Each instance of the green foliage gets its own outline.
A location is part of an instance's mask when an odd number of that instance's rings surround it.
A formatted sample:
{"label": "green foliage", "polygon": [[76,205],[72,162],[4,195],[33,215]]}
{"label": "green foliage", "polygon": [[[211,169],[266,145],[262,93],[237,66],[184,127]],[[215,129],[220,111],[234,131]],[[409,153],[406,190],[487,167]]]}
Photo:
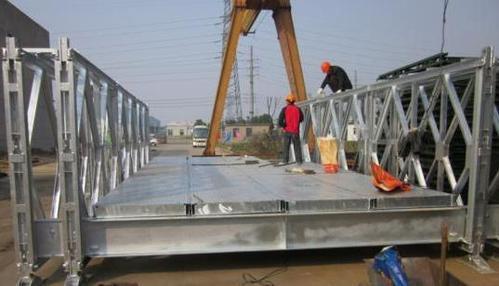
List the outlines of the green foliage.
{"label": "green foliage", "polygon": [[254,135],[247,140],[242,142],[234,143],[231,146],[231,150],[234,154],[239,155],[250,155],[265,159],[275,159],[279,158],[282,151],[282,144],[280,138],[277,134],[267,133],[263,134],[258,134]]}
{"label": "green foliage", "polygon": [[247,121],[241,118],[239,119],[229,119],[224,122],[227,124],[245,124],[246,122]]}
{"label": "green foliage", "polygon": [[250,123],[272,123],[273,121],[271,115],[267,114],[263,114],[258,116],[253,117],[250,121]]}
{"label": "green foliage", "polygon": [[200,125],[204,125],[207,126],[207,124],[201,119],[196,119],[195,124],[194,122],[194,126]]}
{"label": "green foliage", "polygon": [[255,116],[252,118],[244,119],[242,118],[238,119],[234,119],[226,120],[225,123],[228,124],[237,124],[256,123],[267,123],[271,124],[273,121],[271,115],[267,114],[261,114],[263,115]]}

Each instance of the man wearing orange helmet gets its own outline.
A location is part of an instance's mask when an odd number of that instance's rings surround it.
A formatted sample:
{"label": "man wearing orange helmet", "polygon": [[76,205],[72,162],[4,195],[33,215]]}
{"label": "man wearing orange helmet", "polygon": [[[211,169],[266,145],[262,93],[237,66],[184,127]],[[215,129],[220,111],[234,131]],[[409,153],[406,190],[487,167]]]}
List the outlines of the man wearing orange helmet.
{"label": "man wearing orange helmet", "polygon": [[300,164],[303,162],[302,157],[301,147],[299,135],[299,130],[300,124],[303,120],[303,114],[300,108],[295,105],[296,97],[294,94],[290,93],[286,98],[287,105],[281,110],[278,121],[279,126],[283,128],[284,133],[283,138],[283,162],[284,164],[288,163],[289,159],[289,149],[292,141],[293,144],[295,157],[297,163]]}
{"label": "man wearing orange helmet", "polygon": [[328,85],[334,93],[340,92],[345,90],[352,89],[352,85],[350,80],[346,72],[340,67],[331,65],[328,61],[322,62],[321,68],[322,72],[326,74],[325,78],[317,92],[319,95],[323,95],[325,86]]}

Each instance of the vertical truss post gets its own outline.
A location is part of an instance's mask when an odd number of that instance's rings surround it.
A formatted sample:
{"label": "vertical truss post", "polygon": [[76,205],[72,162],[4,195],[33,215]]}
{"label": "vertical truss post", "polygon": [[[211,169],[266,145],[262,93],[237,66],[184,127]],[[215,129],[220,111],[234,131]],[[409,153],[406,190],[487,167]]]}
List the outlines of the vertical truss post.
{"label": "vertical truss post", "polygon": [[370,167],[370,163],[373,161],[372,156],[377,147],[376,146],[373,139],[375,126],[375,117],[376,119],[375,110],[375,101],[374,97],[375,93],[370,91],[366,95],[365,101],[366,129],[366,137],[364,141],[364,147],[363,145],[364,155],[363,167],[364,169],[364,174],[371,174]]}
{"label": "vertical truss post", "polygon": [[389,123],[390,133],[390,137],[389,139],[391,147],[389,166],[390,173],[394,175],[394,176],[398,176],[399,172],[399,166],[398,162],[399,156],[398,140],[399,128],[399,121],[397,115],[396,106],[395,102],[398,96],[397,93],[398,93],[397,86],[392,86],[391,89],[392,104],[390,110],[390,119]]}
{"label": "vertical truss post", "polygon": [[145,139],[145,164],[148,164],[149,162],[149,135],[149,109],[146,105],[144,108],[145,116]]}
{"label": "vertical truss post", "polygon": [[442,84],[441,88],[440,101],[439,129],[439,133],[437,145],[438,168],[437,169],[437,190],[443,192],[444,190],[444,183],[446,176],[445,172],[444,157],[448,156],[448,148],[443,141],[444,138],[447,132],[447,127],[448,105],[448,97],[447,93],[445,89]]}
{"label": "vertical truss post", "polygon": [[484,65],[476,70],[475,79],[475,90],[474,107],[472,127],[472,143],[468,157],[473,159],[468,160],[470,173],[469,178],[468,203],[467,220],[465,232],[465,239],[469,242],[468,249],[470,253],[468,260],[478,271],[485,272],[491,271],[490,267],[480,255],[483,250],[485,238],[485,220],[487,204],[487,195],[490,171],[491,155],[491,146],[493,133],[492,118],[495,95],[495,75],[494,68],[495,66],[493,49],[490,46],[483,51],[483,58]]}
{"label": "vertical truss post", "polygon": [[118,175],[120,171],[118,162],[122,163],[121,162],[119,154],[120,153],[120,149],[118,138],[118,132],[119,128],[118,123],[118,118],[117,114],[118,110],[118,86],[112,86],[109,90],[109,94],[107,106],[107,112],[109,120],[109,126],[111,138],[111,157],[110,168],[109,189],[112,190],[117,186],[119,178]]}
{"label": "vertical truss post", "polygon": [[354,95],[354,102],[356,109],[357,119],[357,123],[359,127],[361,138],[360,142],[363,143],[359,150],[360,152],[359,171],[365,174],[369,174],[369,167],[370,141],[370,137],[368,127],[369,122],[368,122],[370,118],[365,116],[369,116],[368,109],[369,111],[369,91],[361,97],[361,101],[357,100],[357,95]]}
{"label": "vertical truss post", "polygon": [[124,140],[124,156],[123,165],[124,163],[123,179],[127,179],[130,175],[131,157],[131,122],[130,124],[131,116],[131,104],[130,100],[129,95],[125,93],[122,99],[122,106],[123,110],[121,111],[123,116],[122,117],[123,134]]}
{"label": "vertical truss post", "polygon": [[[418,126],[417,118],[418,114],[418,87],[416,82],[411,85],[411,97],[409,113],[409,129],[417,128]],[[412,184],[416,182],[415,177],[415,173],[416,171],[414,165],[410,164],[412,160],[414,163],[419,162],[419,155],[411,153],[406,160],[410,160],[407,163],[409,168],[408,171],[409,180]]]}
{"label": "vertical truss post", "polygon": [[[320,133],[319,123],[316,116],[320,109],[320,106],[314,106],[314,104],[310,104],[308,108],[309,109],[310,117],[310,121],[311,127],[308,134],[304,134],[304,140],[309,138],[311,138],[307,135],[311,133],[321,136]],[[312,154],[313,157],[312,161],[317,162],[315,163],[320,163],[320,152],[317,148]],[[315,143],[310,141],[311,140],[307,140],[308,144],[308,146]],[[309,151],[310,153],[310,148]]]}
{"label": "vertical truss post", "polygon": [[80,281],[79,275],[82,268],[82,261],[83,255],[82,251],[81,230],[81,215],[82,203],[81,192],[79,182],[79,173],[77,119],[74,83],[74,67],[71,56],[69,46],[69,42],[67,38],[61,38],[59,44],[59,54],[55,61],[56,95],[56,101],[58,140],[59,162],[58,166],[59,182],[61,187],[62,227],[62,236],[64,255],[64,265],[68,275],[64,285],[79,285]]}
{"label": "vertical truss post", "polygon": [[138,117],[137,110],[137,104],[135,98],[132,98],[131,111],[131,130],[132,158],[132,173],[136,173],[138,169],[138,150],[139,146],[137,124],[137,115]]}
{"label": "vertical truss post", "polygon": [[36,251],[34,247],[34,232],[33,225],[34,215],[32,205],[33,188],[32,183],[31,153],[28,122],[24,99],[25,95],[23,88],[23,66],[22,59],[15,44],[15,38],[6,37],[6,52],[2,64],[4,86],[4,98],[7,142],[7,146],[9,157],[9,166],[11,205],[12,207],[14,246],[16,258],[16,263],[19,273],[19,278],[16,285],[32,285],[40,282],[37,278],[32,275],[34,265],[36,261]]}

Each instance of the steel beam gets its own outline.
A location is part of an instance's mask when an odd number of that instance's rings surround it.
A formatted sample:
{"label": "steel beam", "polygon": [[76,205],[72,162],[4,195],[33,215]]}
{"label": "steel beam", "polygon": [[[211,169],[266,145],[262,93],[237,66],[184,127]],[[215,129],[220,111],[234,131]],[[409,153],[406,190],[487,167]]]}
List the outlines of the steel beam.
{"label": "steel beam", "polygon": [[231,19],[231,25],[227,41],[226,50],[223,55],[223,62],[216,94],[215,101],[210,122],[209,134],[206,147],[203,154],[209,156],[215,155],[215,148],[218,141],[218,137],[220,136],[220,126],[224,110],[228,86],[236,54],[236,52],[240,34],[244,23],[243,22],[244,11],[242,8],[235,6],[232,12]]}
{"label": "steel beam", "polygon": [[302,101],[307,99],[303,75],[294,27],[290,8],[283,8],[274,10],[273,15],[276,27],[282,54],[286,69],[291,90],[297,97],[298,101]]}
{"label": "steel beam", "polygon": [[[138,218],[114,220],[110,219],[92,219],[83,221],[85,253],[91,257],[112,257],[214,253],[281,250],[312,249],[348,247],[379,246],[390,244],[438,243],[440,239],[438,226],[443,222],[447,223],[452,234],[450,238],[451,242],[458,242],[464,233],[465,215],[465,208],[435,208],[429,209],[380,210],[367,212],[280,214],[237,215],[225,216],[211,216],[184,218]],[[48,240],[47,235],[43,235],[44,239],[38,242],[44,244],[42,253],[44,257],[58,256],[62,254],[57,240]],[[51,232],[58,235],[60,221],[42,221],[37,223],[37,229],[39,233]]]}
{"label": "steel beam", "polygon": [[19,273],[17,285],[36,285],[39,281],[32,275],[37,258],[36,249],[34,245],[34,230],[33,195],[30,136],[29,119],[25,106],[25,95],[23,84],[23,67],[22,58],[15,43],[15,38],[7,37],[6,42],[7,48],[2,62],[5,114],[7,141],[7,149],[9,157],[10,195],[11,199],[15,258]]}
{"label": "steel beam", "polygon": [[79,274],[82,269],[83,257],[80,225],[82,206],[81,190],[79,182],[80,164],[77,155],[77,144],[78,140],[76,100],[74,82],[74,66],[68,39],[62,38],[59,43],[60,54],[55,62],[56,88],[56,103],[58,130],[59,160],[59,182],[61,186],[62,226],[62,233],[64,254],[65,260],[64,265],[68,274],[65,285],[79,285]]}
{"label": "steel beam", "polygon": [[467,221],[465,237],[469,243],[470,258],[470,262],[481,271],[489,271],[490,269],[484,260],[480,256],[483,249],[486,231],[485,228],[485,217],[487,206],[487,195],[489,183],[491,152],[491,145],[493,133],[492,118],[495,96],[495,60],[493,48],[489,47],[484,50],[482,58],[484,62],[484,66],[476,70],[475,81],[475,89],[474,106],[472,128],[472,137],[473,141],[467,163],[470,170],[469,180]]}

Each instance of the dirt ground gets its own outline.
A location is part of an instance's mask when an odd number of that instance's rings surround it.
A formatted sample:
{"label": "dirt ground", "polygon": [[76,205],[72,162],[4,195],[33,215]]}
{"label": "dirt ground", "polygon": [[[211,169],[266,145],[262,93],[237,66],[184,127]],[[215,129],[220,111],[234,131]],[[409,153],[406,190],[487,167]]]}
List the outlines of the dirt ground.
{"label": "dirt ground", "polygon": [[[341,285],[359,285],[368,281],[367,272],[364,259],[372,258],[381,248],[358,248],[356,249],[330,249],[326,250],[259,252],[249,253],[170,256],[131,258],[92,259],[86,269],[85,274],[89,285],[121,285],[118,283],[131,283],[127,285],[221,285]],[[0,178],[0,285],[15,285],[16,270],[13,246],[10,202],[8,178]],[[461,262],[464,254],[456,248],[452,248],[447,261],[447,267],[450,272],[468,285],[499,285],[499,273],[487,274],[480,274]],[[55,163],[35,167],[36,186],[39,191],[44,207],[48,209],[51,196]],[[65,276],[61,266],[62,259],[51,259],[36,273],[44,279],[44,285],[63,285]],[[437,262],[440,250],[438,245],[427,245],[423,246],[404,246],[399,248],[402,257],[430,257]],[[152,154],[174,155],[201,154],[202,149],[194,149],[188,144],[168,144],[155,147]],[[243,284],[253,277],[257,279],[266,275],[270,276],[266,280],[274,284]],[[488,261],[493,269],[499,272],[499,262],[489,258]]]}

